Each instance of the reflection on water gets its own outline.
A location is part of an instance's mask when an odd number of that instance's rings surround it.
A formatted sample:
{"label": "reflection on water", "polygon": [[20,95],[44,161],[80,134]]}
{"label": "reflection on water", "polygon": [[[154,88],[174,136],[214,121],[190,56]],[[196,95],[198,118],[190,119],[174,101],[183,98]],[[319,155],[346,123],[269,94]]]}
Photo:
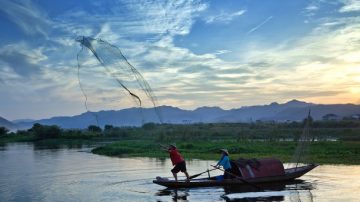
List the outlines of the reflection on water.
{"label": "reflection on water", "polygon": [[59,149],[74,149],[91,148],[99,145],[106,144],[104,143],[94,143],[84,144],[79,142],[69,141],[68,143],[64,144],[60,144],[56,142],[50,142],[46,140],[44,141],[40,141],[32,143],[27,143],[33,146],[34,151],[35,150],[50,150],[55,151]]}
{"label": "reflection on water", "polygon": [[158,196],[170,196],[172,197],[172,201],[188,201],[187,198],[189,195],[187,190],[185,188],[184,190],[178,189],[180,190],[174,189],[175,190],[167,189],[166,189],[158,191],[155,195]]}
{"label": "reflection on water", "polygon": [[[0,201],[357,201],[360,196],[358,192],[360,188],[360,166],[336,166],[326,165],[320,166],[298,180],[284,184],[260,185],[267,191],[260,191],[253,187],[246,186],[238,187],[219,187],[184,189],[173,190],[151,183],[155,176],[170,177],[171,162],[167,159],[143,158],[114,158],[90,154],[91,147],[80,145],[62,145],[50,148],[43,145],[17,143],[0,146]],[[187,162],[190,175],[202,172],[216,162],[208,161],[193,160]],[[220,174],[222,172],[214,171],[212,175]]]}
{"label": "reflection on water", "polygon": [[[315,187],[313,187],[312,183],[306,181],[300,180],[296,180],[294,181],[285,183],[269,184],[264,184],[260,186],[265,190],[259,191],[257,187],[249,186],[227,187],[205,188],[179,189],[163,189],[159,191],[154,195],[159,196],[171,196],[172,201],[176,202],[185,201],[198,201],[202,199],[195,200],[191,197],[199,192],[205,192],[209,196],[213,194],[215,196],[209,198],[215,199],[226,201],[233,201],[237,202],[248,201],[285,201],[298,202],[303,201],[309,202],[313,201],[313,197],[311,191]],[[208,197],[202,200],[205,201],[209,199]],[[220,195],[221,199],[218,199]]]}
{"label": "reflection on water", "polygon": [[313,183],[308,182],[303,180],[296,180],[291,182],[272,184],[262,185],[263,191],[256,190],[255,188],[241,189],[232,188],[225,191],[224,199],[227,201],[285,201],[298,202],[303,201],[309,202],[313,201],[312,193],[311,192],[314,188]]}

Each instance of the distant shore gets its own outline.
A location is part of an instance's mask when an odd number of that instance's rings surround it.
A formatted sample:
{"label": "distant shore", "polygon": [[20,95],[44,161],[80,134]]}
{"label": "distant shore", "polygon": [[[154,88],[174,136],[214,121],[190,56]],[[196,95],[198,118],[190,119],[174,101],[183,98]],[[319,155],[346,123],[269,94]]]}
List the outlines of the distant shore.
{"label": "distant shore", "polygon": [[[90,126],[85,130],[64,130],[54,126],[35,125],[32,129],[0,136],[0,145],[12,142],[34,142],[44,145],[69,144],[87,144],[96,145],[100,142],[109,142],[108,144],[94,148],[91,152],[101,155],[121,157],[145,157],[168,158],[168,154],[160,149],[160,144],[176,143],[178,148],[186,159],[198,159],[217,160],[219,156],[219,149],[224,148],[228,149],[232,159],[243,158],[254,158],[275,157],[285,162],[289,162],[294,156],[298,143],[297,139],[301,136],[303,129],[302,123],[290,123],[286,124],[270,123],[255,123],[251,124],[235,123],[179,125],[147,123],[140,127],[120,127],[106,126],[104,130],[96,126]],[[308,143],[309,155],[301,155],[310,162],[321,164],[337,164],[360,165],[360,122],[322,122],[320,123],[313,123],[314,127],[310,130],[314,142]]]}

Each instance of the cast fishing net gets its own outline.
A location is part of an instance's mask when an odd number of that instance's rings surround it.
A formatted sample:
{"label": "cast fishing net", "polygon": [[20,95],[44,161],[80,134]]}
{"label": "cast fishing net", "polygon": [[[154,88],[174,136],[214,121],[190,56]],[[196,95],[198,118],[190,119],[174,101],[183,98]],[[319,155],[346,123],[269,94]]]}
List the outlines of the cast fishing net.
{"label": "cast fishing net", "polygon": [[[116,106],[126,108],[124,107],[134,106],[138,107],[140,113],[142,113],[142,107],[153,107],[160,122],[162,122],[160,113],[157,108],[156,99],[152,90],[149,84],[135,67],[129,63],[122,53],[119,48],[103,40],[82,36],[75,39],[81,44],[81,50],[77,53],[78,69],[78,79],[80,88],[85,98],[85,106],[87,111],[90,112],[97,109],[100,110],[104,108],[104,106],[111,108]],[[94,112],[94,114],[98,125],[99,125],[99,121]]]}
{"label": "cast fishing net", "polygon": [[296,147],[295,151],[290,162],[289,167],[296,168],[301,165],[307,165],[313,163],[311,158],[310,157],[310,146],[311,144],[314,140],[313,135],[311,135],[310,130],[311,126],[310,125],[312,121],[311,122],[312,119],[310,115],[310,110],[307,117],[304,121],[304,127],[302,133],[298,139],[297,141],[298,143]]}

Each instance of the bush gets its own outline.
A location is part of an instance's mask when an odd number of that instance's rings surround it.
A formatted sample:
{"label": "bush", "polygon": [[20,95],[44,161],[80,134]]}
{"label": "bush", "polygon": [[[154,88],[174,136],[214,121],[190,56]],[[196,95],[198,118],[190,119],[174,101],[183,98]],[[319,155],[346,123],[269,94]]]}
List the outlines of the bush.
{"label": "bush", "polygon": [[112,125],[106,125],[104,126],[104,130],[105,134],[107,132],[109,132],[114,129],[114,126]]}
{"label": "bush", "polygon": [[150,122],[148,123],[143,124],[142,128],[145,130],[150,130],[154,129],[156,125],[154,124],[156,123]]}
{"label": "bush", "polygon": [[101,133],[102,131],[102,129],[98,126],[94,125],[90,125],[89,127],[88,125],[88,131],[96,133]]}
{"label": "bush", "polygon": [[28,131],[31,131],[34,135],[36,139],[41,139],[54,138],[58,138],[61,134],[61,130],[58,126],[54,125],[49,126],[38,124],[40,123],[35,123],[31,129]]}
{"label": "bush", "polygon": [[4,127],[0,127],[0,136],[4,136],[8,134],[7,133],[10,131],[8,129]]}

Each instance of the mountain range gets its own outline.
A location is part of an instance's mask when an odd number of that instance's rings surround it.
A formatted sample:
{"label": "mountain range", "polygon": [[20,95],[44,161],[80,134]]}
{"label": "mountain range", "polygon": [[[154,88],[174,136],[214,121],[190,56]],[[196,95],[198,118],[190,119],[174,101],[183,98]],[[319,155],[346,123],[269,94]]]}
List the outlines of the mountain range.
{"label": "mountain range", "polygon": [[[295,100],[280,104],[275,102],[267,105],[246,106],[235,109],[225,110],[219,107],[201,107],[194,110],[186,110],[170,106],[160,106],[156,108],[157,114],[153,108],[131,108],[119,110],[111,110],[95,112],[86,112],[79,115],[55,117],[46,119],[34,120],[19,120],[11,122],[5,119],[0,117],[0,125],[8,128],[12,130],[17,129],[24,129],[31,128],[34,123],[39,123],[45,125],[57,125],[63,128],[86,128],[90,125],[98,125],[102,127],[106,124],[116,126],[141,126],[143,123],[150,122],[160,123],[160,118],[163,123],[183,124],[194,123],[245,122],[251,122],[259,120],[264,121],[274,121],[278,122],[293,121],[301,121],[306,117],[309,110],[311,110],[311,115],[314,120],[321,120],[326,115],[331,114],[339,119],[357,114],[360,114],[360,105],[350,104],[316,104]],[[159,113],[161,118],[157,115]]]}
{"label": "mountain range", "polygon": [[10,130],[13,130],[18,128],[18,126],[12,122],[2,117],[0,117],[0,127],[4,127]]}

